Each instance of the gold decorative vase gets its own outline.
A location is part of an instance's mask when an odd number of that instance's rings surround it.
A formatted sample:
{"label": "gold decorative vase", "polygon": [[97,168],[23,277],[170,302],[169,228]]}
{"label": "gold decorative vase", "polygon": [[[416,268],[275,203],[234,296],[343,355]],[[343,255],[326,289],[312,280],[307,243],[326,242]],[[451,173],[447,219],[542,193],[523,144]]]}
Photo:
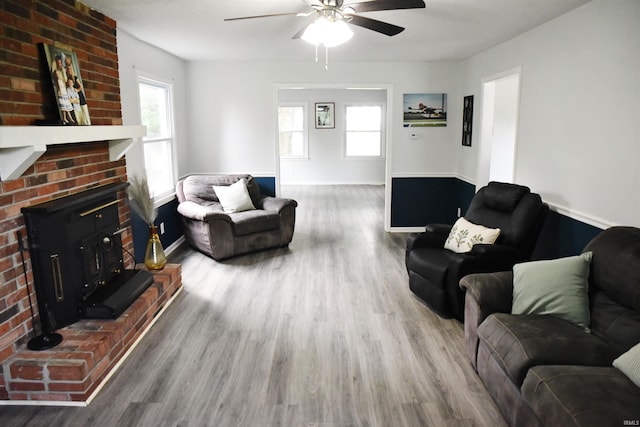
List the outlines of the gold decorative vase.
{"label": "gold decorative vase", "polygon": [[149,227],[150,230],[150,234],[146,250],[144,263],[149,270],[162,270],[167,262],[166,256],[163,249],[158,233],[157,228],[154,224]]}

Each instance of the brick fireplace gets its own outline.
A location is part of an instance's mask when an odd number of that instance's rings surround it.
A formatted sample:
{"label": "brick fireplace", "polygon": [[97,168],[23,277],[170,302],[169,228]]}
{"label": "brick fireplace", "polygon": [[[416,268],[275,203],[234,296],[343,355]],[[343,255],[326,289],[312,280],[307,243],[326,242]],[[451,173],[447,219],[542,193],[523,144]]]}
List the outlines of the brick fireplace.
{"label": "brick fireplace", "polygon": [[[25,344],[32,335],[33,326],[31,321],[26,283],[19,253],[17,234],[27,235],[21,208],[107,184],[128,181],[125,159],[111,160],[109,141],[95,141],[47,146],[47,150],[19,177],[0,181],[0,338],[0,399],[76,401],[86,401],[96,390],[154,318],[181,286],[179,266],[171,266],[156,275],[156,281],[115,321],[84,320],[59,330],[65,339],[58,347],[42,352],[25,351]],[[30,126],[37,120],[49,120],[57,117],[57,108],[51,92],[47,69],[43,70],[38,43],[61,43],[71,48],[77,55],[93,125],[122,126],[115,21],[74,0],[2,0],[0,7],[0,126]],[[131,218],[125,190],[118,193],[118,210],[121,226],[126,230],[120,235],[124,249],[133,253]],[[29,255],[25,253],[29,286],[32,292],[33,276]],[[125,255],[125,268],[133,268],[134,261]]]}

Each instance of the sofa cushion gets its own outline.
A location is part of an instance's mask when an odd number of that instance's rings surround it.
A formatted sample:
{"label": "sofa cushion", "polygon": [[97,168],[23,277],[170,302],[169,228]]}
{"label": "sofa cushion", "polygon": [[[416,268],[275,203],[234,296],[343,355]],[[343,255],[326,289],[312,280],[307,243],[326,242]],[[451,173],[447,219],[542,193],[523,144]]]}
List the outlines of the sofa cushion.
{"label": "sofa cushion", "polygon": [[611,227],[597,236],[587,245],[585,249],[593,252],[593,259],[591,263],[590,286],[590,299],[592,304],[591,317],[591,326],[592,332],[606,338],[614,347],[619,355],[640,341],[640,229],[633,227]]}
{"label": "sofa cushion", "polygon": [[597,236],[586,246],[585,251],[592,251],[594,255],[591,268],[591,287],[595,290],[602,290],[614,301],[620,305],[640,313],[640,229],[633,227],[612,227]]}
{"label": "sofa cushion", "polygon": [[582,255],[549,260],[535,261],[517,264],[513,267],[514,277],[512,314],[534,314],[551,315],[567,320],[589,332],[590,318],[588,296],[588,279],[590,262],[592,257],[592,252],[586,252]]}
{"label": "sofa cushion", "polygon": [[260,201],[261,197],[259,186],[253,177],[247,174],[230,175],[220,174],[210,174],[206,175],[191,175],[185,178],[181,183],[180,187],[184,200],[179,201],[191,201],[206,206],[211,204],[211,202],[220,202],[212,186],[231,185],[243,178],[246,182],[247,188],[253,204],[257,206]]}
{"label": "sofa cushion", "polygon": [[547,364],[570,365],[610,366],[614,358],[609,347],[605,341],[592,334],[588,334],[568,321],[556,317],[545,315],[514,315],[503,313],[495,313],[486,318],[477,329],[480,345],[484,345],[501,366],[514,384],[520,385],[529,369],[534,366]]}
{"label": "sofa cushion", "polygon": [[451,229],[449,234],[445,242],[444,247],[456,253],[463,253],[470,252],[475,244],[494,244],[500,233],[500,229],[489,228],[481,225],[474,224],[461,217],[456,222]]}
{"label": "sofa cushion", "polygon": [[622,354],[640,341],[640,313],[623,306],[611,300],[605,292],[601,291],[596,291],[590,298],[592,307],[591,314],[591,325],[592,333],[599,336],[607,341],[611,345],[613,352],[617,355]]}
{"label": "sofa cushion", "polygon": [[229,214],[233,224],[233,228],[235,236],[240,236],[280,228],[280,216],[275,212],[260,210],[251,210],[249,211],[238,212]]}
{"label": "sofa cushion", "polygon": [[599,427],[606,426],[622,426],[626,423],[637,423],[640,418],[640,389],[613,367],[563,366],[534,366],[528,373],[521,388],[522,396],[540,420],[543,426],[570,426],[574,425]]}

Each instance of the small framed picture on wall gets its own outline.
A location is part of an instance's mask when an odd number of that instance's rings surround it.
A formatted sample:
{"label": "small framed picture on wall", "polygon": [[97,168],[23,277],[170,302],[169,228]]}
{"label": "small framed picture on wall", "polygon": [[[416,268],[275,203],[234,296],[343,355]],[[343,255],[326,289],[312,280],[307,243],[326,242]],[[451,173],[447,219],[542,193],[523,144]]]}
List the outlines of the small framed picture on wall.
{"label": "small framed picture on wall", "polygon": [[315,103],[315,129],[331,129],[335,128],[335,103],[331,102],[326,102],[322,103]]}
{"label": "small framed picture on wall", "polygon": [[464,96],[463,107],[462,134],[462,145],[471,147],[472,143],[472,133],[473,115],[473,111],[474,95]]}

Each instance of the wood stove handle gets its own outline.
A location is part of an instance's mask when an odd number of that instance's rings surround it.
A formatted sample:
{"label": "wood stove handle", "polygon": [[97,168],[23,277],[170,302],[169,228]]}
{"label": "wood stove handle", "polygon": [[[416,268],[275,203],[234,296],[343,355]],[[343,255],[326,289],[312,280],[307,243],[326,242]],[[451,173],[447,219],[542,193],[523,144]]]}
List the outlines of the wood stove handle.
{"label": "wood stove handle", "polygon": [[91,209],[84,212],[80,213],[80,216],[83,217],[89,215],[105,208],[113,205],[118,203],[118,199],[113,201],[109,202]]}

